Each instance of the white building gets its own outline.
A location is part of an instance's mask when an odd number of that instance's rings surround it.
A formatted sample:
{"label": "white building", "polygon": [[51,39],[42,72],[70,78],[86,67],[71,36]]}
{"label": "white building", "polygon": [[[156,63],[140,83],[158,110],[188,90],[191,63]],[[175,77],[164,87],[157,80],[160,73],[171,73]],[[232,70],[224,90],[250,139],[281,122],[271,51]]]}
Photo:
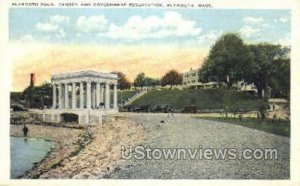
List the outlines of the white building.
{"label": "white building", "polygon": [[[193,70],[191,67],[190,71],[184,73],[183,76],[183,86],[187,88],[204,89],[219,88],[217,87],[226,86],[224,83],[220,82],[212,81],[205,83],[200,82],[199,77],[199,70],[201,69],[197,69]],[[233,85],[237,90],[242,91],[252,91],[257,92],[256,86],[252,83],[253,84],[248,84],[243,81],[240,81]],[[217,76],[215,76],[214,79],[217,79]]]}
{"label": "white building", "polygon": [[238,90],[243,91],[252,91],[256,93],[257,93],[257,91],[256,87],[254,83],[248,84],[247,83],[243,81],[240,81],[236,83],[232,86],[234,87]]}
{"label": "white building", "polygon": [[195,69],[194,71],[191,67],[190,71],[183,73],[183,85],[198,85],[200,83],[199,80],[199,69]]}
{"label": "white building", "polygon": [[[45,121],[58,123],[63,122],[73,121],[80,124],[93,124],[102,123],[103,116],[106,116],[110,114],[114,114],[118,112],[117,101],[117,84],[118,78],[117,74],[92,71],[79,71],[81,72],[76,72],[53,75],[51,79],[53,90],[53,105],[52,109],[44,110],[40,112],[40,117]],[[111,102],[111,97],[113,98]]]}

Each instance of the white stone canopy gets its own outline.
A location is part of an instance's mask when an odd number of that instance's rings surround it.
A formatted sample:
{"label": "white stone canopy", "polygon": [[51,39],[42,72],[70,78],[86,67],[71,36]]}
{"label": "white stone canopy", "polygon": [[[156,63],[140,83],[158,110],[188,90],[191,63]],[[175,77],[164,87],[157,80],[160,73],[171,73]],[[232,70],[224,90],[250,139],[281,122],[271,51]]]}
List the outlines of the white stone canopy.
{"label": "white stone canopy", "polygon": [[[111,109],[117,109],[117,84],[118,78],[117,74],[113,73],[106,73],[89,70],[90,71],[69,72],[71,73],[57,74],[52,76],[51,80],[53,87],[53,109],[79,109],[83,110],[96,109],[106,110]],[[111,98],[110,94],[111,90],[111,87],[113,87],[113,103],[112,108],[110,102]]]}

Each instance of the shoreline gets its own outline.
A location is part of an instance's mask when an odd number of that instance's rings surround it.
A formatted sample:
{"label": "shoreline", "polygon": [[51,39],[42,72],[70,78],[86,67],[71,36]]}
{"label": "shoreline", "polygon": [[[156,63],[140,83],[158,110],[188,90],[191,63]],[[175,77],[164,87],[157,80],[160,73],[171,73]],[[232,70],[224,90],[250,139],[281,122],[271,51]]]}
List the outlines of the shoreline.
{"label": "shoreline", "polygon": [[49,142],[54,142],[54,143],[56,142],[48,139],[39,138],[35,137],[27,137],[29,136],[26,137],[18,135],[10,135],[10,137],[17,138],[28,138],[32,139],[43,140]]}
{"label": "shoreline", "polygon": [[19,138],[23,140],[29,141],[36,140],[40,141],[41,140],[48,143],[52,143],[54,145],[51,145],[47,151],[43,151],[45,152],[45,155],[41,158],[38,160],[34,160],[31,167],[25,170],[25,168],[22,174],[15,177],[13,177],[13,172],[10,172],[10,178],[13,179],[19,179],[23,177],[29,172],[38,164],[44,159],[48,157],[55,149],[56,151],[56,142],[46,139],[30,137],[18,136],[12,136],[11,134],[10,139],[11,142],[12,138]]}
{"label": "shoreline", "polygon": [[[46,125],[28,124],[26,125],[29,129],[29,132],[27,138],[33,138],[48,141],[54,142],[54,147],[49,151],[46,154],[42,159],[31,167],[31,169],[25,171],[23,175],[22,175],[15,179],[30,178],[37,178],[44,172],[45,172],[52,167],[58,164],[62,161],[64,156],[62,157],[57,156],[56,154],[63,150],[63,146],[69,145],[77,141],[78,141],[78,136],[82,135],[85,129],[76,129],[64,127],[52,126]],[[11,124],[10,129],[10,137],[24,137],[22,131],[23,125],[19,125]],[[70,151],[65,153],[68,155],[74,151]],[[77,150],[74,147],[73,150]],[[76,144],[75,145],[76,148]]]}
{"label": "shoreline", "polygon": [[[144,137],[144,131],[143,127],[131,120],[123,117],[102,125],[90,126],[86,127],[83,129],[77,129],[53,126],[49,126],[32,124],[26,124],[29,129],[28,137],[37,138],[45,140],[49,140],[55,142],[55,148],[47,153],[47,154],[40,162],[33,166],[30,170],[25,172],[21,179],[30,179],[75,178],[79,179],[92,178],[102,178],[114,170],[118,165],[120,158],[120,146],[128,144],[133,145],[141,142]],[[23,125],[11,125],[10,136],[23,137],[22,130]]]}
{"label": "shoreline", "polygon": [[[28,135],[27,137],[47,140],[55,142],[61,142],[61,138],[62,139],[66,140],[66,142],[70,142],[74,140],[74,138],[84,131],[86,129],[76,129],[72,128],[62,127],[47,125],[27,124],[26,125],[29,130]],[[22,131],[23,125],[10,124],[10,136],[20,137],[24,137]]]}

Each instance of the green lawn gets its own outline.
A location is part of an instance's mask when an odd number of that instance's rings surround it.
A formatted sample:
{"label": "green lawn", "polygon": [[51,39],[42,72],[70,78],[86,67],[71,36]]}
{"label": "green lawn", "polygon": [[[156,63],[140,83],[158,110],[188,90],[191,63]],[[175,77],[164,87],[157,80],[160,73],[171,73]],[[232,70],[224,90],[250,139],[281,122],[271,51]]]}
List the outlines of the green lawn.
{"label": "green lawn", "polygon": [[255,118],[244,118],[241,120],[237,118],[227,118],[207,117],[196,117],[198,118],[215,121],[230,123],[242,126],[259,130],[278,135],[290,137],[290,121],[284,120],[279,120],[265,119],[263,120]]}
{"label": "green lawn", "polygon": [[180,110],[187,106],[196,106],[196,108],[200,110],[209,109],[221,109],[225,107],[234,108],[243,108],[246,110],[251,110],[256,109],[262,104],[262,100],[255,97],[251,95],[245,93],[232,90],[216,89],[212,89],[210,90],[163,90],[159,91],[157,90],[151,91],[146,94],[132,103],[131,106],[138,107],[144,105],[149,105],[151,108],[155,105],[169,105],[171,108]]}
{"label": "green lawn", "polygon": [[138,91],[132,90],[120,90],[122,91],[118,91],[118,103],[120,103],[123,101],[121,100],[126,100],[134,96],[137,92]]}

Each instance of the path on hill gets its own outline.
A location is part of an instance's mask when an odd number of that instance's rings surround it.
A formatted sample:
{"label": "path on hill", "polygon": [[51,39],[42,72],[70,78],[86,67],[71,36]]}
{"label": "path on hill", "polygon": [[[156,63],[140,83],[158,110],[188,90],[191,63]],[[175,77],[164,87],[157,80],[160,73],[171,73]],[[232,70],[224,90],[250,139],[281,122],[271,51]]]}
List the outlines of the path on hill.
{"label": "path on hill", "polygon": [[[275,135],[252,129],[232,124],[197,119],[187,115],[176,114],[172,117],[168,118],[167,114],[143,114],[125,113],[129,118],[143,124],[146,131],[146,138],[142,145],[145,146],[167,148],[175,147],[198,148],[200,144],[204,148],[235,148],[239,150],[246,148],[278,148],[278,160],[193,160],[189,159],[183,160],[139,160],[135,159],[127,160],[122,160],[121,164],[114,172],[107,176],[109,178],[122,178],[139,179],[143,178],[168,179],[257,179],[289,179],[289,162],[290,142],[290,138]],[[160,122],[164,119],[164,123]]]}
{"label": "path on hill", "polygon": [[148,92],[149,91],[144,90],[142,91],[141,91],[137,93],[132,97],[130,98],[129,99],[123,106],[125,106],[129,105],[142,96]]}

